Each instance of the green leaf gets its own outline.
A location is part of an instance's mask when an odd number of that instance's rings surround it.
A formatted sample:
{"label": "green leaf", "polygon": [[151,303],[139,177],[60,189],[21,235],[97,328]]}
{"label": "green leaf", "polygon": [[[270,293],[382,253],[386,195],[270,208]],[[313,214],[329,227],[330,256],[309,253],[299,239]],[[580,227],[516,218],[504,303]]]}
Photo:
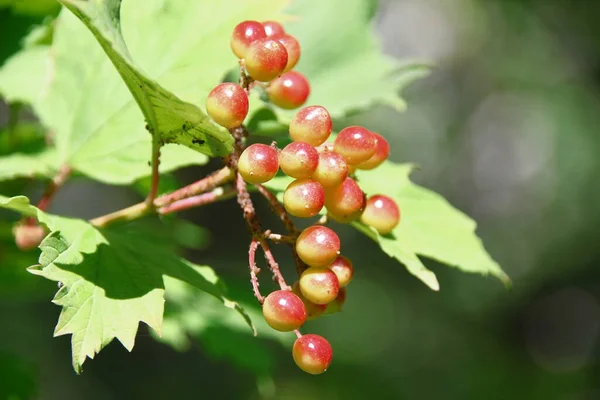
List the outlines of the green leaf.
{"label": "green leaf", "polygon": [[56,174],[57,168],[55,163],[56,157],[56,153],[54,149],[48,149],[41,152],[32,154],[16,153],[4,157],[0,157],[0,180],[7,180],[19,177],[50,177]]}
{"label": "green leaf", "polygon": [[55,336],[72,334],[73,366],[79,374],[87,357],[91,358],[116,337],[130,352],[133,347],[139,321],[146,323],[160,335],[162,329],[164,302],[164,279],[169,277],[183,281],[215,297],[227,307],[237,309],[249,324],[249,318],[237,304],[224,297],[224,287],[210,267],[194,265],[175,255],[171,248],[146,231],[141,231],[133,225],[124,225],[102,229],[97,229],[85,221],[50,215],[37,209],[23,196],[8,198],[0,196],[0,207],[11,209],[27,216],[33,216],[48,227],[51,232],[40,245],[42,252],[38,264],[29,268],[30,272],[63,284],[52,302],[63,307],[55,332]]}
{"label": "green leaf", "polygon": [[44,45],[39,46],[31,46],[17,53],[6,61],[0,70],[0,94],[9,102],[21,102],[31,104],[36,102],[47,87],[50,79],[50,72],[49,65],[51,61],[49,56],[51,47]]}
{"label": "green leaf", "polygon": [[59,6],[55,0],[0,0],[0,8],[5,7],[11,7],[15,13],[26,15],[34,16],[38,16],[56,12]]}

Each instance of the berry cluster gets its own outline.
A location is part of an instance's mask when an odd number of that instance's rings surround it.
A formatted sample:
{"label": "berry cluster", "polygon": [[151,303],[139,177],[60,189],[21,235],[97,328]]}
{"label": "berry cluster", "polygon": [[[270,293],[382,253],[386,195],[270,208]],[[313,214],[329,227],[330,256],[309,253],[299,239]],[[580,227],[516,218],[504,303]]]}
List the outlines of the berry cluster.
{"label": "berry cluster", "polygon": [[[358,169],[369,170],[376,168],[389,157],[389,144],[383,137],[363,127],[351,126],[341,130],[332,142],[327,143],[332,131],[332,122],[329,112],[322,106],[315,105],[301,108],[290,122],[289,131],[292,142],[280,150],[273,145],[253,144],[244,149],[237,160],[237,174],[249,184],[261,184],[273,179],[279,170],[294,180],[283,193],[283,206],[286,212],[294,217],[307,218],[317,216],[325,207],[328,218],[343,223],[348,223],[359,219],[382,234],[389,234],[400,221],[400,210],[392,199],[384,195],[376,195],[367,199],[354,177],[354,171]],[[346,286],[351,282],[354,272],[352,261],[340,254],[341,240],[332,229],[318,223],[292,236],[294,250],[300,261],[300,276],[290,289],[280,280],[281,289],[270,293],[263,301],[263,312],[265,320],[273,329],[284,332],[295,331],[298,337],[293,347],[293,358],[300,368],[311,374],[318,374],[327,370],[332,358],[332,348],[324,337],[311,334],[302,335],[297,331],[308,320],[340,311],[346,299]],[[215,122],[229,129],[237,128],[242,124],[248,112],[248,81],[269,82],[266,87],[270,102],[288,110],[304,105],[309,93],[309,84],[304,76],[292,70],[300,56],[300,44],[276,22],[245,21],[235,26],[231,39],[231,48],[240,61],[243,87],[233,83],[221,83],[209,94],[206,105],[207,111]],[[261,299],[256,282],[256,296]]]}

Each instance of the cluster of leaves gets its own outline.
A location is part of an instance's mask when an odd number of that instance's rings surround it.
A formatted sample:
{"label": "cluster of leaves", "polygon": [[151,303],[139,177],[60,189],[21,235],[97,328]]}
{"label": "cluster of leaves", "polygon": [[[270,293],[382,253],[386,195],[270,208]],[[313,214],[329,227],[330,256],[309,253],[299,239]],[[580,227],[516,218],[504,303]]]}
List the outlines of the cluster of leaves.
{"label": "cluster of leaves", "polygon": [[[241,20],[290,20],[285,28],[302,42],[303,55],[297,68],[309,78],[313,90],[309,102],[325,106],[336,120],[378,104],[386,104],[402,111],[406,105],[397,93],[412,81],[427,74],[427,67],[414,63],[401,63],[382,55],[370,26],[374,8],[372,0],[301,1],[288,6],[284,0],[229,0],[214,2],[183,0],[148,0],[141,6],[132,1],[108,0],[62,0],[64,7],[56,19],[34,30],[20,51],[0,69],[0,93],[8,103],[28,104],[47,133],[48,145],[33,152],[14,152],[0,158],[0,180],[22,177],[49,179],[65,164],[76,174],[112,185],[130,185],[152,173],[148,163],[152,150],[162,146],[160,172],[168,172],[186,165],[207,163],[208,157],[228,155],[233,146],[229,133],[210,122],[202,107],[209,90],[236,66],[228,44],[231,29]],[[238,340],[241,325],[251,317],[225,295],[224,286],[209,266],[197,266],[178,256],[170,241],[155,237],[152,229],[137,223],[98,228],[86,221],[48,214],[29,204],[27,197],[0,197],[0,207],[37,219],[51,232],[42,243],[39,263],[29,268],[30,272],[62,284],[53,301],[63,308],[54,335],[72,334],[73,366],[79,373],[87,356],[91,358],[115,338],[131,351],[140,320],[176,347],[184,347],[187,335],[208,334],[208,325],[220,332],[236,332],[231,339]],[[440,196],[409,181],[412,165],[388,162],[375,172],[359,171],[357,176],[367,194],[388,193],[402,207],[402,222],[391,235],[381,236],[357,223],[355,227],[380,244],[383,251],[400,261],[409,271],[433,290],[440,289],[435,274],[425,267],[419,256],[429,257],[466,271],[494,275],[507,283],[508,278],[487,253],[475,233],[475,223]],[[284,132],[291,115],[256,98],[247,122],[255,134],[273,136]],[[279,177],[268,184],[272,190],[282,190],[288,182]],[[348,11],[344,22],[330,18],[341,7]],[[165,296],[172,306],[163,320]],[[18,121],[9,134],[24,126]],[[244,318],[232,314],[227,309],[236,309]],[[202,293],[208,293],[219,301],[210,300]]]}

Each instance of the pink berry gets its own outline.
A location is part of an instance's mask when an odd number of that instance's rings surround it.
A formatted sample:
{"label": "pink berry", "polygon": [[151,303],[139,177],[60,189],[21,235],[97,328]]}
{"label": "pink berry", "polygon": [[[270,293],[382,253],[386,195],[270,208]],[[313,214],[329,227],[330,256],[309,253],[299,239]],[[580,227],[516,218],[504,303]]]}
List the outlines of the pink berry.
{"label": "pink berry", "polygon": [[325,193],[325,206],[327,207],[328,213],[332,218],[339,222],[345,223],[353,221],[359,218],[365,206],[365,197],[359,185],[351,178],[346,178],[342,184],[332,188],[328,188]]}
{"label": "pink berry", "polygon": [[283,73],[288,61],[288,56],[286,48],[282,43],[274,39],[267,38],[254,41],[250,46],[245,57],[245,66],[248,73],[255,80],[264,82],[273,80]]}
{"label": "pink berry", "polygon": [[327,140],[331,133],[332,129],[332,121],[329,113],[323,106],[307,106],[298,111],[290,123],[289,131],[291,138],[295,141],[302,141],[314,146],[319,146]]}
{"label": "pink berry", "polygon": [[299,286],[302,293],[306,299],[316,304],[327,304],[334,300],[337,296],[340,288],[337,276],[332,270],[326,267],[310,267],[301,274],[299,281]]}
{"label": "pink berry", "polygon": [[385,138],[380,135],[376,133],[372,132],[377,139],[377,147],[376,151],[368,160],[361,163],[356,166],[356,168],[364,170],[371,170],[377,167],[385,161],[389,156],[390,151],[390,147],[388,142]]}
{"label": "pink berry", "polygon": [[263,144],[252,144],[243,151],[238,162],[238,170],[243,179],[249,183],[255,184],[264,183],[272,179],[276,174],[279,167],[277,150],[270,146]]}
{"label": "pink berry", "polygon": [[33,249],[38,247],[46,235],[46,230],[42,226],[38,225],[19,224],[13,229],[13,233],[15,237],[15,242],[18,248],[25,251]]}
{"label": "pink berry", "polygon": [[324,205],[324,191],[321,185],[317,182],[310,179],[297,179],[290,184],[285,190],[283,198],[283,203],[285,208],[288,213],[296,217],[307,218],[317,215]]}
{"label": "pink berry", "polygon": [[306,102],[310,92],[310,86],[307,79],[303,75],[296,71],[290,71],[285,73],[271,83],[267,91],[271,103],[281,108],[288,109],[293,109],[299,107]]}
{"label": "pink berry", "polygon": [[231,128],[236,127],[242,124],[247,115],[249,107],[248,97],[243,88],[236,84],[232,83],[221,83],[214,88],[209,94],[206,101],[206,108],[209,115],[216,123],[226,128]]}
{"label": "pink berry", "polygon": [[306,334],[297,339],[293,346],[293,358],[298,367],[307,373],[315,375],[320,374],[326,371],[331,363],[333,355],[333,352],[331,346],[327,340],[321,336],[313,334]]}
{"label": "pink berry", "polygon": [[246,54],[251,43],[260,39],[266,38],[266,33],[262,23],[255,21],[243,21],[234,28],[230,42],[231,49],[238,58],[245,58]]}
{"label": "pink berry", "polygon": [[340,249],[340,240],[337,234],[332,230],[324,226],[317,225],[313,225],[302,231],[296,242],[296,251],[301,260],[311,267],[327,267],[335,260],[339,253]]}
{"label": "pink berry", "polygon": [[279,290],[269,294],[265,299],[263,306],[263,314],[266,321],[274,330],[285,332],[292,331],[301,327],[306,320],[307,316],[306,310],[303,302],[297,295],[287,290]]}
{"label": "pink berry", "polygon": [[285,34],[285,30],[281,24],[275,21],[266,21],[262,23],[267,37],[275,38],[281,36]]}
{"label": "pink berry", "polygon": [[309,321],[317,318],[323,314],[327,308],[327,304],[316,304],[311,302],[305,298],[300,289],[298,280],[292,286],[293,293],[297,295],[303,302],[306,309],[307,317],[306,319]]}
{"label": "pink berry", "polygon": [[374,195],[367,200],[365,209],[361,217],[362,222],[375,228],[381,235],[389,233],[397,226],[400,221],[400,209],[394,200],[387,196],[383,195]]}
{"label": "pink berry", "polygon": [[294,142],[287,145],[279,154],[279,163],[282,170],[288,176],[295,178],[309,178],[317,168],[319,161],[319,155],[316,149],[309,144],[304,142]]}
{"label": "pink berry", "polygon": [[335,152],[324,150],[319,156],[318,166],[312,176],[312,178],[320,183],[325,188],[335,187],[341,185],[347,177],[349,172],[349,167],[342,156]]}
{"label": "pink berry", "polygon": [[336,275],[338,279],[340,287],[346,287],[351,281],[353,277],[354,272],[353,265],[350,259],[340,255],[334,261],[329,267]]}
{"label": "pink berry", "polygon": [[356,165],[368,160],[372,156],[374,155],[377,149],[377,138],[373,133],[365,128],[358,126],[351,126],[341,130],[335,140],[334,145],[334,151],[335,151],[344,157],[348,164],[352,165]]}
{"label": "pink berry", "polygon": [[293,69],[297,63],[300,57],[300,45],[296,38],[290,35],[286,34],[276,38],[285,46],[288,54],[288,59],[287,64],[284,71],[286,72]]}

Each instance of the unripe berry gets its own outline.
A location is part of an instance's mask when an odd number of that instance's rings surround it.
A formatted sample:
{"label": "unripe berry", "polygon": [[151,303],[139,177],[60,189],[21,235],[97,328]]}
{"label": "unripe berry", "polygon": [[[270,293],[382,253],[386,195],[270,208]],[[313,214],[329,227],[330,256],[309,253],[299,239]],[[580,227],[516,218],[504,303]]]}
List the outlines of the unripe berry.
{"label": "unripe berry", "polygon": [[334,261],[329,267],[336,275],[338,277],[339,285],[342,288],[347,286],[351,281],[353,277],[354,272],[353,265],[350,259],[340,255]]}
{"label": "unripe berry", "polygon": [[282,170],[288,176],[295,178],[309,178],[317,168],[319,161],[319,155],[316,149],[308,143],[302,142],[292,142],[285,147],[279,154],[279,163]]}
{"label": "unripe berry", "polygon": [[240,156],[238,163],[238,170],[243,179],[249,183],[255,184],[264,183],[272,179],[276,174],[279,167],[277,150],[270,146],[263,144],[252,144],[244,150]]}
{"label": "unripe berry", "polygon": [[381,235],[389,233],[397,226],[400,220],[400,211],[398,206],[394,200],[384,195],[375,195],[370,197],[367,201],[365,209],[361,216],[361,220],[364,224],[369,225],[376,229]]}
{"label": "unripe berry", "polygon": [[46,235],[46,231],[43,227],[39,225],[35,225],[19,224],[13,229],[13,233],[15,237],[15,242],[17,246],[20,250],[30,250],[38,247]]}
{"label": "unripe berry", "polygon": [[307,79],[303,75],[296,71],[290,71],[285,73],[278,78],[272,81],[267,91],[270,102],[281,108],[288,109],[293,109],[299,107],[306,102],[310,92],[310,86]]}
{"label": "unripe berry", "polygon": [[287,51],[288,56],[288,60],[284,71],[287,72],[293,69],[297,63],[300,57],[300,45],[296,38],[290,35],[284,34],[276,39],[283,44]]}
{"label": "unripe berry", "polygon": [[285,208],[288,213],[296,217],[307,218],[317,215],[324,205],[324,191],[321,185],[317,182],[310,179],[299,179],[292,182],[285,190],[283,198],[283,203]]}
{"label": "unripe berry", "polygon": [[313,146],[318,146],[325,142],[330,135],[332,130],[332,121],[329,113],[324,107],[318,106],[307,106],[298,111],[290,123],[289,130],[291,138],[295,141],[302,141],[308,143]]}
{"label": "unripe berry", "polygon": [[319,159],[317,168],[311,177],[320,183],[325,188],[335,187],[341,185],[347,177],[349,172],[349,168],[343,157],[334,151],[328,151],[326,150],[319,154]]}
{"label": "unripe berry", "polygon": [[266,21],[262,23],[267,37],[274,38],[281,36],[285,34],[285,30],[281,24],[275,21]]}
{"label": "unripe berry", "polygon": [[254,41],[250,46],[245,57],[245,66],[248,73],[255,80],[264,82],[273,80],[283,73],[288,61],[288,56],[286,48],[282,43],[274,39],[267,38]]}
{"label": "unripe berry", "polygon": [[332,361],[333,353],[331,346],[326,339],[318,335],[312,334],[306,334],[297,339],[293,346],[293,358],[298,367],[307,373],[315,375],[320,374],[326,371]]}
{"label": "unripe berry", "polygon": [[346,223],[353,221],[359,218],[365,206],[365,198],[364,194],[357,183],[351,178],[346,178],[342,184],[332,188],[328,188],[325,192],[325,206],[327,207],[328,213],[332,218],[339,222]]}
{"label": "unripe berry", "polygon": [[335,151],[344,157],[348,164],[352,165],[356,165],[368,160],[377,151],[377,139],[373,133],[365,128],[358,126],[351,126],[341,130],[336,138],[334,142],[334,151]]}
{"label": "unripe berry", "polygon": [[209,115],[216,123],[228,129],[241,125],[246,117],[248,112],[249,104],[247,93],[239,85],[232,83],[221,83],[214,88],[209,94],[206,101],[206,108]]}
{"label": "unripe berry", "polygon": [[263,306],[263,314],[266,321],[272,328],[278,331],[287,332],[300,328],[306,320],[307,316],[306,310],[303,302],[297,295],[287,290],[279,290],[269,294],[265,299]]}
{"label": "unripe berry", "polygon": [[325,311],[322,315],[328,315],[340,312],[342,311],[346,300],[347,294],[346,288],[340,288],[340,290],[337,297],[331,302],[327,304]]}
{"label": "unripe berry", "polygon": [[296,242],[296,251],[301,260],[311,267],[327,267],[335,260],[339,253],[340,249],[340,240],[337,234],[332,230],[324,226],[314,225],[302,231]]}
{"label": "unripe berry", "polygon": [[338,278],[332,270],[326,267],[310,267],[301,274],[299,281],[299,286],[302,293],[306,299],[316,304],[327,304],[334,300],[337,296],[340,288]]}
{"label": "unripe berry", "polygon": [[390,147],[388,141],[380,135],[376,133],[372,132],[372,134],[376,137],[377,141],[377,147],[376,151],[368,160],[361,163],[356,166],[357,169],[367,170],[371,170],[377,167],[385,161],[389,157]]}
{"label": "unripe berry", "polygon": [[307,300],[302,293],[299,287],[299,283],[297,280],[293,285],[292,289],[294,294],[295,294],[301,299],[304,304],[306,310],[307,316],[307,321],[315,319],[323,314],[328,306],[329,305],[323,304],[316,304]]}
{"label": "unripe berry", "polygon": [[254,21],[243,21],[234,28],[230,42],[231,49],[238,58],[245,58],[246,54],[251,43],[260,39],[266,38],[266,34],[264,26],[260,22]]}

